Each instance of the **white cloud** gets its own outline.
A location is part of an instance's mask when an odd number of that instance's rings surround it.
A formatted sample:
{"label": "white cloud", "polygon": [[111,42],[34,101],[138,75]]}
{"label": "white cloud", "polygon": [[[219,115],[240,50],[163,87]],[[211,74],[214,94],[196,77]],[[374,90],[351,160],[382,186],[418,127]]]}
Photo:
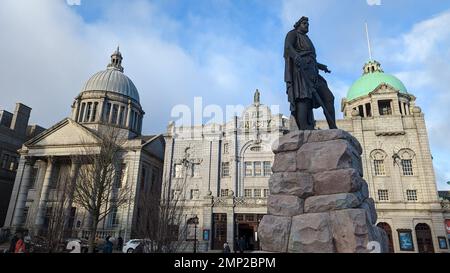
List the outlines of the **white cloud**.
{"label": "white cloud", "polygon": [[448,90],[450,83],[450,67],[449,63],[450,57],[449,47],[450,43],[450,10],[427,20],[415,24],[410,31],[396,38],[389,39],[380,49],[383,55],[390,65],[397,67],[399,71],[395,73],[405,84],[409,91],[417,97],[417,103],[424,111],[426,120],[438,183],[438,188],[448,188],[446,181],[450,180],[450,169],[448,165],[450,150],[450,143],[448,139],[450,132],[449,122],[450,118],[450,94]]}
{"label": "white cloud", "polygon": [[[144,124],[144,133],[163,132],[168,124],[172,107],[180,103],[191,105],[195,96],[202,96],[205,104],[212,104],[220,102],[221,106],[251,102],[254,90],[258,88],[262,91],[263,97],[278,98],[278,81],[271,77],[277,64],[273,53],[252,48],[231,33],[216,33],[217,25],[207,25],[199,18],[199,24],[203,25],[202,31],[187,29],[181,22],[174,20],[152,3],[143,0],[129,1],[113,1],[103,8],[101,15],[94,21],[86,22],[63,2],[48,0],[37,1],[15,0],[6,0],[1,2],[0,17],[0,29],[2,29],[3,41],[0,45],[1,60],[0,65],[0,92],[2,99],[0,107],[11,109],[18,100],[33,108],[31,121],[47,127],[69,115],[71,103],[87,79],[96,72],[106,68],[111,53],[119,43],[124,59],[125,72],[134,82],[140,93],[141,103],[146,113]],[[182,39],[180,33],[192,34],[187,41]]]}

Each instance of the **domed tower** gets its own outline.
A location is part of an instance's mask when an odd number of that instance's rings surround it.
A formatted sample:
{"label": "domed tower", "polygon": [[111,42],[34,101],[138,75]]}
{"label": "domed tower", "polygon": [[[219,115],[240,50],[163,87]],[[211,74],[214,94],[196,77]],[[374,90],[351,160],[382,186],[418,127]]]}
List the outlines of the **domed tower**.
{"label": "domed tower", "polygon": [[141,135],[144,112],[140,104],[139,93],[133,82],[123,73],[124,69],[122,65],[123,58],[118,46],[116,51],[111,56],[111,62],[107,65],[107,69],[94,74],[86,83],[72,105],[72,119],[81,124],[92,129],[97,130],[99,126],[107,124],[126,130],[130,138]]}
{"label": "domed tower", "polygon": [[347,97],[342,100],[342,108],[341,110],[344,114],[344,118],[347,119],[354,117],[370,118],[378,116],[399,115],[403,116],[412,115],[416,98],[408,92],[405,86],[399,79],[392,75],[384,73],[379,62],[371,60],[363,66],[363,74],[351,87],[348,92]]}

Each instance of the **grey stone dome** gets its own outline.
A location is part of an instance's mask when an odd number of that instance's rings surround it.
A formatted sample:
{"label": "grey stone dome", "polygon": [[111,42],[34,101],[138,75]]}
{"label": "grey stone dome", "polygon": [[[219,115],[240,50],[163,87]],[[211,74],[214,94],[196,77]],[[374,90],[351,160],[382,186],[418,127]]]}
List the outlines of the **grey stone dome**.
{"label": "grey stone dome", "polygon": [[106,91],[118,93],[131,98],[138,102],[140,101],[139,94],[133,82],[124,74],[120,70],[113,68],[108,68],[107,70],[101,71],[95,74],[87,81],[82,90],[82,92],[89,91]]}

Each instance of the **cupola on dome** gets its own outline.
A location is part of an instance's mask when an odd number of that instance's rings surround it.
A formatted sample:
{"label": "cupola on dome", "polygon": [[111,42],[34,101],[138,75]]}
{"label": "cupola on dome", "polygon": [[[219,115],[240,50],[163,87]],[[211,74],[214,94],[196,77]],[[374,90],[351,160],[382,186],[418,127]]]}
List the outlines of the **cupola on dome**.
{"label": "cupola on dome", "polygon": [[111,56],[111,63],[108,65],[106,70],[98,72],[91,77],[86,83],[82,89],[82,92],[91,91],[106,91],[121,94],[130,98],[138,102],[140,101],[138,91],[131,79],[126,76],[123,72],[124,70],[121,64],[123,59],[118,47],[117,49]]}
{"label": "cupola on dome", "polygon": [[369,61],[364,67],[364,74],[352,85],[347,94],[347,101],[350,101],[360,97],[365,96],[376,89],[380,84],[386,84],[401,92],[399,93],[408,94],[407,90],[403,83],[396,77],[392,75],[384,73],[385,72],[381,69],[381,65],[376,61]]}

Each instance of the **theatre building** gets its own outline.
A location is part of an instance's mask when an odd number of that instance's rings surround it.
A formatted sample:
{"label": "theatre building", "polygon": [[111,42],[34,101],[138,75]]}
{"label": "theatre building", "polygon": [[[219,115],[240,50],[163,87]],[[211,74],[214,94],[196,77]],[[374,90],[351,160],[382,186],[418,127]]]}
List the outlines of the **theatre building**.
{"label": "theatre building", "polygon": [[[342,102],[343,119],[337,121],[338,127],[349,132],[358,139],[363,148],[362,160],[365,180],[369,183],[370,195],[375,201],[378,214],[378,223],[388,234],[390,251],[401,253],[418,252],[422,253],[439,252],[450,252],[447,234],[450,224],[448,203],[439,201],[424,113],[415,103],[416,98],[399,79],[384,72],[378,62],[371,60],[364,65],[363,74],[351,87]],[[236,238],[243,237],[248,250],[259,249],[257,227],[263,215],[267,213],[268,182],[274,157],[270,147],[283,134],[296,128],[295,122],[280,115],[272,115],[269,108],[261,104],[258,91],[253,102],[240,116],[223,125],[206,125],[187,128],[170,126],[165,136],[166,145],[164,169],[164,181],[171,183],[187,178],[185,195],[188,214],[186,218],[199,217],[198,234],[200,250],[221,249],[225,240],[233,247]],[[317,129],[327,129],[326,121],[317,121]]]}
{"label": "theatre building", "polygon": [[242,237],[248,250],[258,249],[257,231],[258,223],[267,212],[268,182],[274,157],[271,147],[272,143],[288,130],[289,120],[281,115],[272,115],[270,107],[260,103],[260,92],[256,91],[253,104],[247,107],[240,117],[236,117],[231,121],[225,124],[213,124],[188,127],[175,127],[172,123],[168,128],[165,138],[166,145],[163,183],[176,184],[186,179],[183,193],[172,190],[172,195],[177,197],[180,193],[185,200],[186,219],[197,216],[199,220],[198,238],[199,238],[199,251],[216,250],[222,249],[225,241],[233,247],[234,238]]}

